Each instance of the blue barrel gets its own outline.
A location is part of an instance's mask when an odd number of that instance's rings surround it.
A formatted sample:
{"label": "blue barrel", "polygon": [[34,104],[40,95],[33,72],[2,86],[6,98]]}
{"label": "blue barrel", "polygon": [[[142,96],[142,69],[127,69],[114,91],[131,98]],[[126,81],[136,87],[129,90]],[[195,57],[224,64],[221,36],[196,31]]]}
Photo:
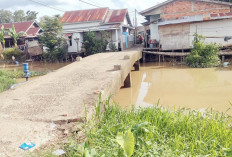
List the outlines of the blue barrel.
{"label": "blue barrel", "polygon": [[29,70],[29,66],[28,63],[23,63],[23,67],[24,71],[28,71]]}

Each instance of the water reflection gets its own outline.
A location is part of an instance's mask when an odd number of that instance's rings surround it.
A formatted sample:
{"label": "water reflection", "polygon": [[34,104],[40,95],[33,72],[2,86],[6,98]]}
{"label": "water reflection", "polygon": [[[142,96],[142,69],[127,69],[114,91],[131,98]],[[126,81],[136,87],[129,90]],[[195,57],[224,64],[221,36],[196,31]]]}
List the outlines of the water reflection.
{"label": "water reflection", "polygon": [[[232,68],[210,68],[200,69],[190,68],[183,66],[178,65],[174,66],[168,63],[159,64],[157,63],[147,63],[142,65],[140,71],[132,71],[132,88],[122,89],[115,95],[115,101],[122,105],[123,107],[127,108],[133,105],[146,107],[152,105],[156,103],[160,100],[160,105],[170,108],[176,107],[177,108],[181,108],[183,107],[195,109],[202,109],[213,108],[221,112],[225,112],[228,108],[232,107],[229,102],[232,101]],[[227,112],[232,116],[232,109]]]}

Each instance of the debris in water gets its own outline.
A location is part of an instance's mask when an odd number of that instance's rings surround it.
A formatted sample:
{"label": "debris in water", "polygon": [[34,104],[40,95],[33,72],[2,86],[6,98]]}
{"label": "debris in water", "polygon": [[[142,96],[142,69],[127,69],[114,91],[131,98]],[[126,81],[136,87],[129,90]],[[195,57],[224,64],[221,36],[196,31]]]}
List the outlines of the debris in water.
{"label": "debris in water", "polygon": [[34,147],[36,145],[34,143],[30,142],[28,143],[23,143],[19,148],[23,149],[24,150],[28,150]]}
{"label": "debris in water", "polygon": [[224,62],[223,65],[225,67],[227,67],[231,64],[228,62]]}
{"label": "debris in water", "polygon": [[59,156],[62,155],[66,153],[65,151],[61,149],[58,149],[51,154]]}

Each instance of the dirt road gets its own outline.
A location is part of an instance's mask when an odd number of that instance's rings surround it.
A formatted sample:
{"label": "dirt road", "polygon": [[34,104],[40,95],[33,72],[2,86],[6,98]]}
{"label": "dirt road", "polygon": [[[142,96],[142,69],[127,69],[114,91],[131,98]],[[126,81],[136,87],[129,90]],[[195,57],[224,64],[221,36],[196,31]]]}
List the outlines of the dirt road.
{"label": "dirt road", "polygon": [[[105,98],[118,91],[125,78],[135,61],[141,57],[141,50],[140,48],[123,52],[109,53],[104,53],[98,54],[85,58],[79,62],[75,62],[47,75],[40,77],[25,84],[21,85],[16,88],[0,94],[0,156],[21,156],[26,153],[18,147],[25,142],[34,142],[36,145],[35,149],[48,142],[56,138],[51,122],[58,123],[64,123],[68,121],[75,121],[79,118],[84,117],[84,103],[88,110],[89,114],[92,114],[94,103],[98,96],[99,92],[103,92],[103,97]],[[115,64],[121,64],[121,70],[113,70]],[[125,54],[126,55],[130,56],[129,59],[124,59]]]}

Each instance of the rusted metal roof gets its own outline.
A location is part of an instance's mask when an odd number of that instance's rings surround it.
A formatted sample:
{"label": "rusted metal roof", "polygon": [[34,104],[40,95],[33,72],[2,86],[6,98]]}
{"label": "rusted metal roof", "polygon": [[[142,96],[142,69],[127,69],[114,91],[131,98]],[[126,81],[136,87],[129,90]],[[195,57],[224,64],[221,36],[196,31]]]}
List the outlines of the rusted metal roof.
{"label": "rusted metal roof", "polygon": [[60,20],[60,22],[65,23],[71,23],[86,22],[103,21],[106,14],[108,10],[108,8],[98,8],[96,9],[81,10],[73,11],[66,12]]}
{"label": "rusted metal roof", "polygon": [[127,9],[121,9],[117,10],[108,10],[107,15],[104,22],[107,23],[119,23],[123,22],[125,18],[127,13]]}

